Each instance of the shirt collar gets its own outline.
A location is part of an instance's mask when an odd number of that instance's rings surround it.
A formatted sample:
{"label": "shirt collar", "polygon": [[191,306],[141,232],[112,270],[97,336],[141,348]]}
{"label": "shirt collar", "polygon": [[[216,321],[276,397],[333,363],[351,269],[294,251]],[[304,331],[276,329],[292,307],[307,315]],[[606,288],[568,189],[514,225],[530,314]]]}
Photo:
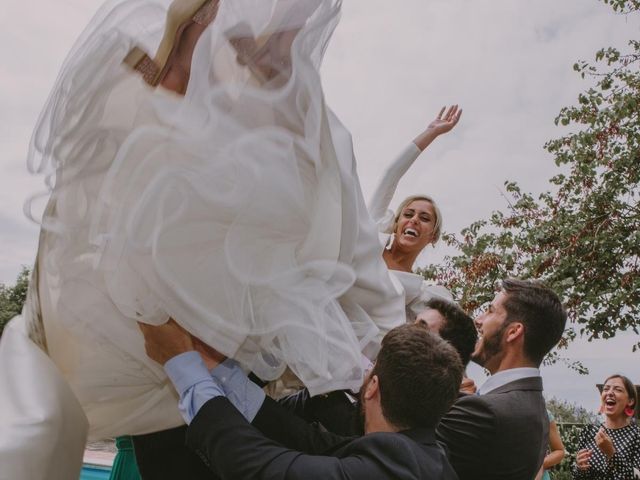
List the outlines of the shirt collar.
{"label": "shirt collar", "polygon": [[523,378],[536,377],[540,377],[540,371],[538,368],[525,367],[521,368],[517,368],[509,369],[498,372],[487,379],[483,385],[479,389],[478,394],[482,395],[490,392],[506,384]]}

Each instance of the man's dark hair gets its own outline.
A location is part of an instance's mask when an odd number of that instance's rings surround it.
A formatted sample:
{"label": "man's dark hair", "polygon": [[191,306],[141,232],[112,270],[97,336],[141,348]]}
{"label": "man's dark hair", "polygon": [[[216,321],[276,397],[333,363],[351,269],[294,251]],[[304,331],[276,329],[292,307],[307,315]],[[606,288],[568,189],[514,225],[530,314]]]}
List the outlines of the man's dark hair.
{"label": "man's dark hair", "polygon": [[383,339],[381,348],[371,375],[377,375],[379,384],[382,412],[389,422],[400,428],[435,427],[444,413],[448,411],[457,396],[463,373],[463,367],[458,354],[450,344],[423,328],[414,324],[405,324],[391,330]]}
{"label": "man's dark hair", "polygon": [[512,279],[507,279],[502,281],[502,289],[506,295],[504,306],[507,316],[505,324],[515,322],[521,322],[524,326],[524,352],[527,358],[538,365],[540,365],[545,356],[560,340],[564,331],[567,317],[566,313],[558,296],[541,282]]}
{"label": "man's dark hair", "polygon": [[473,319],[462,310],[457,304],[443,299],[433,298],[426,303],[426,306],[439,312],[445,320],[444,325],[439,333],[442,338],[450,343],[456,350],[460,356],[464,367],[469,363],[471,355],[474,351],[478,335]]}

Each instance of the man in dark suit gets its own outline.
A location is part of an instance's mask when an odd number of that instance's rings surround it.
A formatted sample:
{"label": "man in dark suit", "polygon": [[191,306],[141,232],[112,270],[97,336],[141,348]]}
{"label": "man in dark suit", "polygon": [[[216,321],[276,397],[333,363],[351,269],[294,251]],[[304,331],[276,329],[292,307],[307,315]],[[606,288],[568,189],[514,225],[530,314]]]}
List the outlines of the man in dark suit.
{"label": "man in dark suit", "polygon": [[[337,391],[312,397],[306,388],[298,392],[279,399],[279,403],[305,420],[310,423],[316,423],[327,430],[336,434],[352,436],[363,434],[363,427],[356,395],[351,392]],[[478,335],[473,319],[466,314],[457,304],[440,298],[433,298],[426,303],[426,307],[415,319],[416,324],[423,326],[433,333],[438,335],[452,345],[460,356],[464,367],[468,364],[475,347]],[[475,392],[475,385],[471,379],[464,378],[460,390]]]}
{"label": "man in dark suit", "polygon": [[537,282],[509,279],[502,282],[502,288],[485,312],[475,320],[481,336],[472,355],[472,360],[487,369],[492,375],[479,390],[479,395],[465,395],[460,397],[441,421],[437,429],[437,437],[447,448],[450,461],[461,480],[481,479],[502,480],[530,480],[534,478],[542,463],[546,451],[548,438],[548,423],[539,368],[544,357],[559,341],[565,328],[566,314],[557,295]]}
{"label": "man in dark suit", "polygon": [[456,397],[463,370],[459,357],[451,346],[424,329],[413,325],[402,325],[385,336],[373,370],[366,376],[361,392],[366,435],[356,438],[342,437],[314,428],[265,396],[261,389],[249,380],[236,363],[228,360],[223,363],[208,351],[200,347],[198,353],[191,337],[173,322],[158,327],[142,325],[148,355],[163,365],[180,395],[180,409],[188,424],[187,443],[221,478],[244,479],[427,479],[455,480],[456,476],[442,451],[435,442],[435,425]]}

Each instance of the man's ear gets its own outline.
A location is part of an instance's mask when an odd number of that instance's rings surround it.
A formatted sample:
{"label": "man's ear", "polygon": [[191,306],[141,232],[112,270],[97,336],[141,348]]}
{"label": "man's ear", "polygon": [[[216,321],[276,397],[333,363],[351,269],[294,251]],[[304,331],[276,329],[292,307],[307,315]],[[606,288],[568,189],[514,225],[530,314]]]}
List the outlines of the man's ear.
{"label": "man's ear", "polygon": [[379,392],[379,380],[377,375],[372,375],[365,387],[364,396],[364,400],[370,400],[376,396]]}
{"label": "man's ear", "polygon": [[512,342],[516,340],[521,337],[523,337],[525,328],[523,324],[519,322],[511,322],[507,327],[505,337],[507,343]]}

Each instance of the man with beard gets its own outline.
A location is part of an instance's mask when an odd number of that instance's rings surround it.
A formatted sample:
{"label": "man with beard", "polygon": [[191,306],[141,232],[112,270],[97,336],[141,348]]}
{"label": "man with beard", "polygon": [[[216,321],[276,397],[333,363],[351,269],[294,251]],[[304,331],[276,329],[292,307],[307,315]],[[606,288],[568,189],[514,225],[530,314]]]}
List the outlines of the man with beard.
{"label": "man with beard", "polygon": [[475,320],[480,336],[471,359],[490,372],[491,376],[479,390],[478,395],[462,395],[441,421],[437,429],[437,438],[447,448],[450,461],[461,480],[481,479],[502,480],[531,480],[539,470],[546,452],[548,435],[548,419],[542,392],[543,388],[539,368],[543,359],[561,338],[566,322],[566,314],[556,294],[538,282],[507,279],[485,312]]}
{"label": "man with beard", "polygon": [[251,479],[422,479],[453,480],[457,478],[435,438],[435,426],[456,398],[463,370],[458,354],[448,343],[419,326],[406,324],[392,330],[386,335],[372,371],[368,373],[361,389],[365,435],[361,437],[343,437],[316,429],[266,396],[264,392],[248,379],[237,363],[227,359],[224,363],[214,352],[203,347],[174,322],[156,327],[141,324],[147,355],[163,365],[180,396],[180,410],[188,424],[186,443],[220,478]]}
{"label": "man with beard", "polygon": [[[346,391],[336,391],[312,397],[306,388],[298,392],[279,399],[279,403],[309,423],[315,423],[332,433],[348,436],[362,435],[364,431],[357,394]],[[468,365],[472,353],[476,344],[477,334],[473,319],[464,312],[458,304],[439,298],[433,298],[425,304],[425,309],[416,316],[415,324],[425,328],[434,334],[439,336],[452,345],[460,356],[464,367]],[[475,393],[476,389],[475,384],[470,378],[464,377],[459,390],[465,393]]]}

